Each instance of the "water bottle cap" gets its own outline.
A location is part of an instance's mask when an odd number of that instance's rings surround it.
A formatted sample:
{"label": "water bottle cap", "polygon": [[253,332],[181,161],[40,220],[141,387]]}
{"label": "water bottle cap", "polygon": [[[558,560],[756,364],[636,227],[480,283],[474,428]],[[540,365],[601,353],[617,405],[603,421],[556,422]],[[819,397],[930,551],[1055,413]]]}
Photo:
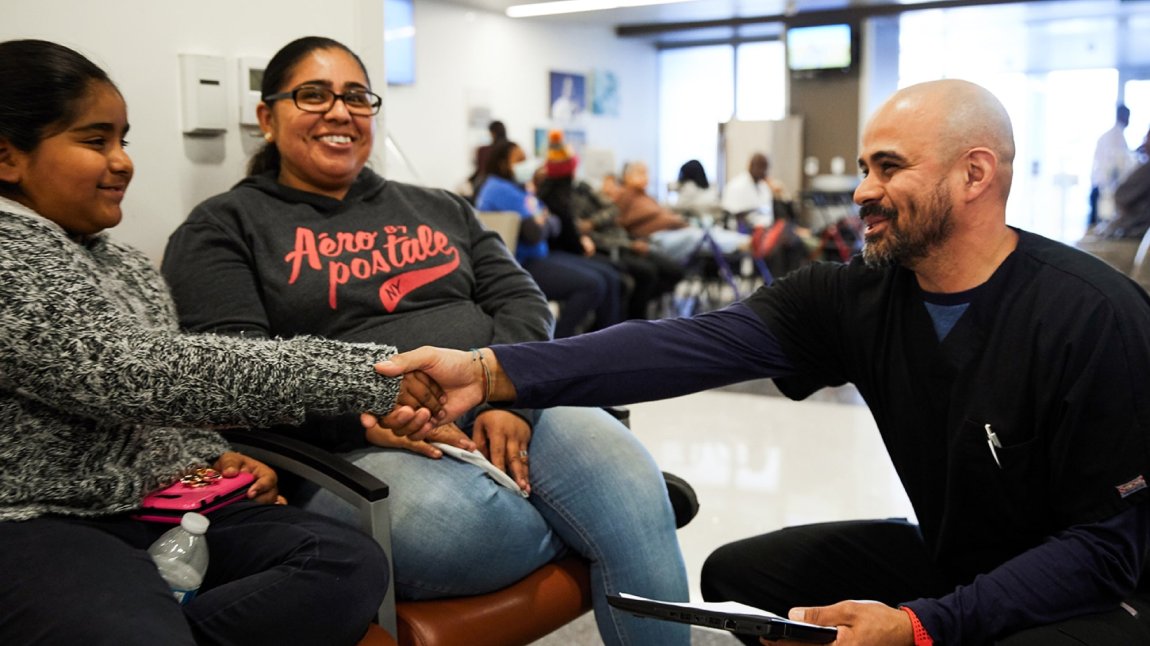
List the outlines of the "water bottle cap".
{"label": "water bottle cap", "polygon": [[209,519],[199,513],[191,512],[186,512],[182,518],[181,525],[184,529],[193,534],[201,535],[205,533],[210,523]]}

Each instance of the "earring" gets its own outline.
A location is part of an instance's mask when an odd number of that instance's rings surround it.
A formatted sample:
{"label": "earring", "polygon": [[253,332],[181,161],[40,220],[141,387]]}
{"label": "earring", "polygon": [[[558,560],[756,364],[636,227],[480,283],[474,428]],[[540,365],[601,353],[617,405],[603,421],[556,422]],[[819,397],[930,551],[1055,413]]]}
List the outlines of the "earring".
{"label": "earring", "polygon": [[273,140],[273,134],[270,132],[265,132],[263,136],[265,140],[270,144]]}

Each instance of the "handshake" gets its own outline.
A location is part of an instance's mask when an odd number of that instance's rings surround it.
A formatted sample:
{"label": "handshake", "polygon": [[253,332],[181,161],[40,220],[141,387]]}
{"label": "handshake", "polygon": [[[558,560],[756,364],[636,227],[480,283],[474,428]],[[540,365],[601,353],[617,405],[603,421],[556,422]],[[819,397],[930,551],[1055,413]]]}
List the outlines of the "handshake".
{"label": "handshake", "polygon": [[514,401],[516,394],[514,387],[503,372],[493,352],[487,348],[464,351],[425,346],[415,350],[395,355],[375,365],[376,372],[387,377],[404,377],[394,409],[384,416],[365,414],[364,424],[366,428],[376,424],[389,428],[396,434],[414,441],[424,440],[437,428],[454,421],[460,416],[478,405],[491,401]]}

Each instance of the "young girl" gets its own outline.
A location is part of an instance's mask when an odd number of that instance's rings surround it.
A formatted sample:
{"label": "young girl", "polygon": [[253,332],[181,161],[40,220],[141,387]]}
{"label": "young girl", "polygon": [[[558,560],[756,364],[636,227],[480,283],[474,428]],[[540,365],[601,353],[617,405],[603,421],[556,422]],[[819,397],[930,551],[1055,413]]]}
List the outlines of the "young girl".
{"label": "young girl", "polygon": [[[287,643],[352,644],[363,635],[385,592],[388,568],[380,549],[367,535],[292,507],[263,504],[277,500],[276,476],[267,466],[232,451],[210,425],[298,423],[306,413],[394,412],[383,419],[402,426],[422,427],[431,414],[419,404],[435,397],[416,381],[383,379],[373,374],[372,363],[393,353],[392,347],[311,339],[268,341],[179,333],[173,306],[164,284],[146,258],[102,233],[121,221],[121,202],[134,170],[124,148],[128,125],[124,99],[104,72],[75,51],[42,40],[0,42],[0,360],[0,632],[0,643],[217,644]],[[209,514],[210,567],[197,597],[180,607],[144,550],[170,525],[133,520],[129,514],[146,494],[203,465],[212,466],[229,478],[244,470],[257,476],[248,498]]]}

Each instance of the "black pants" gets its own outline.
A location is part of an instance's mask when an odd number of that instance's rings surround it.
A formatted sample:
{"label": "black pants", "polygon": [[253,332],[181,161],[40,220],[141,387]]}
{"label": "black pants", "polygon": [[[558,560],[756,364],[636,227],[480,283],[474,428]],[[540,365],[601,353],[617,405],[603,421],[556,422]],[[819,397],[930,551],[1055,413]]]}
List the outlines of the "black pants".
{"label": "black pants", "polygon": [[136,521],[121,516],[96,520],[53,517],[0,524],[0,644],[58,644],[172,646],[199,644],[291,644],[305,645],[356,644],[381,604],[387,581],[387,563],[376,541],[353,528],[297,508],[240,502],[210,514],[208,573],[198,595],[187,606],[179,606],[145,550],[169,525]]}
{"label": "black pants", "polygon": [[[794,607],[824,606],[850,599],[876,600],[892,606],[918,598],[944,596],[954,588],[938,576],[916,525],[897,520],[880,520],[817,524],[792,527],[722,546],[709,556],[703,568],[701,586],[705,601],[736,601],[783,615]],[[1144,619],[1150,617],[1150,596],[1140,595],[1126,602],[1142,616],[1138,620],[1126,609],[1081,617],[1027,630],[994,642],[1001,646],[1129,646],[1150,645],[1150,627]],[[757,638],[740,637],[746,644],[758,644]]]}
{"label": "black pants", "polygon": [[[630,319],[641,319],[648,318],[650,303],[665,294],[672,291],[685,274],[681,265],[673,260],[656,253],[641,255],[629,250],[621,250],[612,261],[620,270],[632,278],[634,286],[626,305],[626,317]],[[598,257],[609,257],[605,254]]]}

